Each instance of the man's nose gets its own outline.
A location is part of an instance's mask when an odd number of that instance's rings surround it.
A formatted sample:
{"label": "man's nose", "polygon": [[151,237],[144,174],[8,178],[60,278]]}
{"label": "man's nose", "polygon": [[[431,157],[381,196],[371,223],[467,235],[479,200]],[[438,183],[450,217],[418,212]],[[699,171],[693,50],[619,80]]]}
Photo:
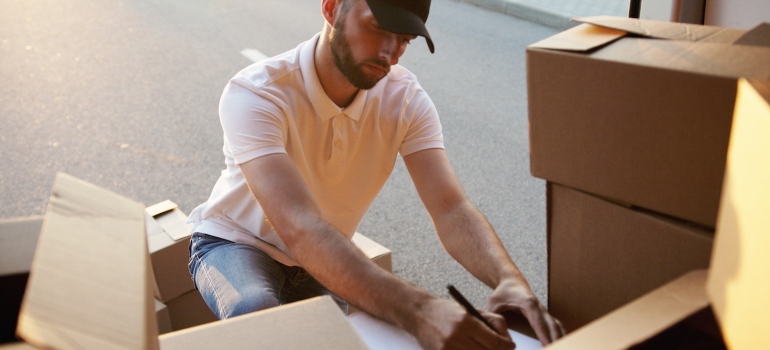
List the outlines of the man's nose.
{"label": "man's nose", "polygon": [[401,41],[398,35],[392,34],[386,36],[383,40],[380,49],[380,58],[384,59],[391,65],[397,64],[402,50]]}

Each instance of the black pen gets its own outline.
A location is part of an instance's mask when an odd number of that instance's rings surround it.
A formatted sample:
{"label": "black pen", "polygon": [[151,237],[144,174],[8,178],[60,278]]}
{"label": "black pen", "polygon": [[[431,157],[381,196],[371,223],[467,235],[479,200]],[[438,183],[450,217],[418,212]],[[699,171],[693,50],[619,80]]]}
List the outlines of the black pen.
{"label": "black pen", "polygon": [[497,331],[487,320],[483,318],[476,308],[473,307],[464,297],[452,284],[447,285],[450,296],[463,306],[469,314],[483,322],[483,323],[497,334]]}

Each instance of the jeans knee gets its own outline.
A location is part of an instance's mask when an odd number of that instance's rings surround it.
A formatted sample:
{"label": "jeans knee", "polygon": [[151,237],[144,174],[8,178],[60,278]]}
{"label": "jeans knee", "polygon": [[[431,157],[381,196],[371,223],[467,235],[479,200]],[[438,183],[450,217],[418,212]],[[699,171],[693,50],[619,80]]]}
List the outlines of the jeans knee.
{"label": "jeans knee", "polygon": [[278,306],[280,305],[280,301],[273,291],[257,287],[243,289],[237,297],[230,301],[229,306],[225,308],[227,311],[221,313],[220,318],[223,319],[236,316],[267,309]]}

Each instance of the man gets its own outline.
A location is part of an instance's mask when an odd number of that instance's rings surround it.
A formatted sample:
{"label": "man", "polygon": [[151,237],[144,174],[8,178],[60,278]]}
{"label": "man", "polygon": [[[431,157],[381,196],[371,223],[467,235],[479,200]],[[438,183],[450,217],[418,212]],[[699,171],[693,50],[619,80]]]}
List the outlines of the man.
{"label": "man", "polygon": [[[424,348],[472,348],[505,349],[514,346],[506,331],[505,321],[498,313],[517,310],[526,316],[544,345],[564,334],[560,324],[544,309],[505,250],[490,225],[465,196],[449,164],[435,107],[412,73],[396,64],[411,40],[423,35],[433,53],[433,44],[425,25],[431,0],[322,0],[321,10],[326,23],[321,33],[287,53],[254,64],[237,74],[225,88],[220,103],[220,117],[224,131],[224,150],[227,167],[217,182],[208,201],[191,212],[189,221],[194,222],[190,269],[197,287],[212,310],[222,319],[322,294],[330,294],[346,309],[346,301],[413,334]],[[445,249],[476,277],[494,289],[482,314],[498,330],[493,332],[454,301],[437,298],[373,264],[349,241],[367,210],[392,171],[397,155],[401,153],[419,194],[429,212]]]}

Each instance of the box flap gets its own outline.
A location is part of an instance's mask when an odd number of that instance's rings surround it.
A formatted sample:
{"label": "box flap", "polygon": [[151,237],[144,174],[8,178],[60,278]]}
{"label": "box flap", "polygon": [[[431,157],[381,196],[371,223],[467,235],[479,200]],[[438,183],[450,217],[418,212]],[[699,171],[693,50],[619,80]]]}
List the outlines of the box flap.
{"label": "box flap", "polygon": [[561,32],[528,46],[528,48],[537,48],[559,50],[584,52],[607,44],[624,36],[626,33],[622,31],[588,24],[582,24]]}
{"label": "box flap", "polygon": [[0,220],[0,246],[4,250],[0,256],[0,276],[29,272],[42,223],[43,216],[32,216],[34,217]]}
{"label": "box flap", "polygon": [[738,84],[738,91],[716,231],[716,235],[708,284],[708,293],[728,347],[736,349],[770,349],[770,334],[765,330],[770,321],[770,258],[767,253],[770,249],[770,181],[770,136],[770,81],[748,81],[742,78]]}
{"label": "box flap", "polygon": [[165,350],[180,349],[188,350],[197,349],[229,349],[233,350],[258,348],[263,349],[367,349],[366,345],[350,324],[335,302],[328,295],[305,300],[269,309],[162,335],[160,337],[161,348]]}
{"label": "box flap", "polygon": [[711,26],[660,21],[609,16],[572,17],[572,21],[583,23],[589,23],[598,26],[623,31],[650,38],[690,41],[701,41],[731,43],[746,31],[741,30]]}
{"label": "box flap", "polygon": [[655,335],[709,305],[709,301],[706,295],[705,286],[707,275],[707,270],[698,270],[689,273],[655,290],[571,333],[546,348],[550,350],[599,349],[627,349],[634,345]]}
{"label": "box flap", "polygon": [[770,47],[770,23],[765,22],[757,26],[750,30],[738,39],[734,44],[757,46]]}
{"label": "box flap", "polygon": [[157,349],[157,326],[154,313],[145,229],[144,207],[140,204],[66,174],[58,173],[41,229],[19,318],[18,334],[26,341],[39,347],[61,349],[78,348],[99,349],[110,348]]}
{"label": "box flap", "polygon": [[166,200],[157,204],[147,207],[146,210],[148,214],[154,217],[161,214],[174,209],[178,207],[177,204],[170,200]]}
{"label": "box flap", "polygon": [[351,240],[369,259],[375,259],[381,256],[391,253],[391,250],[390,250],[367,237],[358,232],[355,232]]}
{"label": "box flap", "polygon": [[[146,212],[153,217],[157,223],[170,238],[176,241],[190,236],[193,225],[186,223],[187,217],[180,209],[179,211],[177,204],[169,200],[167,200],[146,208]],[[152,224],[148,222],[148,228],[151,228]],[[152,234],[157,232],[149,232]]]}

